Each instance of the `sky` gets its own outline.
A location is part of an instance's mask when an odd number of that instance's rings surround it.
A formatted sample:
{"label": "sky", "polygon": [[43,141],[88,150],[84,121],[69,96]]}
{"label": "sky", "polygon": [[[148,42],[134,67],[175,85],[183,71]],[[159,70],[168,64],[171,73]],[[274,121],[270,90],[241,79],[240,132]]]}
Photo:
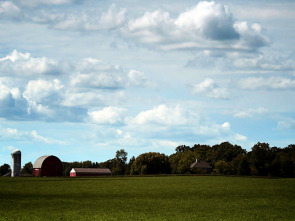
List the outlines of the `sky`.
{"label": "sky", "polygon": [[214,145],[227,141],[250,151],[252,146],[258,142],[265,142],[282,148],[295,143],[295,27],[295,1],[249,0],[226,1],[158,0],[145,1],[127,0],[122,1],[90,0],[0,0],[0,165],[11,162],[11,153],[15,148],[22,151],[22,164],[35,161],[39,156],[54,155],[67,162],[88,160],[101,162],[114,158],[117,150],[125,149],[129,158],[147,152],[174,153],[177,146],[200,144]]}

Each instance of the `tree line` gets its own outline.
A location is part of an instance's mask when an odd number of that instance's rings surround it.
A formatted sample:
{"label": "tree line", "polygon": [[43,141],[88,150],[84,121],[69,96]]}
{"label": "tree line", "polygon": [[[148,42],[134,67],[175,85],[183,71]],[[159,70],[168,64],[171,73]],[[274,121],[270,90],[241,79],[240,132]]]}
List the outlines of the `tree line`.
{"label": "tree line", "polygon": [[[284,148],[270,147],[268,143],[258,143],[253,146],[249,152],[238,145],[234,145],[228,142],[223,142],[212,146],[208,145],[195,144],[193,147],[183,145],[176,147],[175,152],[169,156],[161,153],[151,152],[141,154],[135,158],[133,155],[127,163],[127,157],[128,153],[123,149],[117,150],[114,158],[100,163],[91,161],[73,162],[63,162],[63,176],[69,176],[71,168],[109,168],[113,175],[137,175],[160,174],[189,174],[197,172],[191,170],[190,166],[197,159],[207,162],[212,166],[214,174],[233,175],[271,176],[276,177],[295,177],[295,145],[291,144]],[[33,166],[30,161],[23,166],[22,171],[23,174],[32,174],[33,170]],[[1,176],[5,174],[10,170],[9,164],[5,164],[0,167]]]}

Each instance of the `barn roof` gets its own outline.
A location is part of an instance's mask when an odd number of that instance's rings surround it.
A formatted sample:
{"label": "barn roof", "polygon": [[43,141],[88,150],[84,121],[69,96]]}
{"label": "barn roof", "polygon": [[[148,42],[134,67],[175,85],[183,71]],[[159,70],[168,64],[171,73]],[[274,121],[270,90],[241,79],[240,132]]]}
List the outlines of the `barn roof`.
{"label": "barn roof", "polygon": [[211,169],[212,167],[209,163],[202,161],[196,161],[198,162],[193,162],[195,163],[191,164],[190,168],[204,168]]}
{"label": "barn roof", "polygon": [[44,161],[49,157],[56,157],[52,155],[45,155],[47,156],[42,156],[38,158],[35,162],[33,166],[33,168],[41,168]]}
{"label": "barn roof", "polygon": [[111,172],[109,168],[71,168],[73,169],[69,172],[84,173],[91,174],[89,173],[96,174],[111,174]]}
{"label": "barn roof", "polygon": [[43,163],[47,157],[50,157],[48,156],[42,156],[38,158],[34,163],[33,168],[41,168]]}

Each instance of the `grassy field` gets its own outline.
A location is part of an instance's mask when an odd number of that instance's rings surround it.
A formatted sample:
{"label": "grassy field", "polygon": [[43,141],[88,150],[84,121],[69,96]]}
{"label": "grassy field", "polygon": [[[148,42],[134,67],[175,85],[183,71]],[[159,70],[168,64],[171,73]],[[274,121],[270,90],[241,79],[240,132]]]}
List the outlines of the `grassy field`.
{"label": "grassy field", "polygon": [[90,178],[14,178],[0,177],[0,220],[195,220],[295,220],[295,179],[275,179],[240,177],[198,176],[161,176],[157,177],[112,177]]}

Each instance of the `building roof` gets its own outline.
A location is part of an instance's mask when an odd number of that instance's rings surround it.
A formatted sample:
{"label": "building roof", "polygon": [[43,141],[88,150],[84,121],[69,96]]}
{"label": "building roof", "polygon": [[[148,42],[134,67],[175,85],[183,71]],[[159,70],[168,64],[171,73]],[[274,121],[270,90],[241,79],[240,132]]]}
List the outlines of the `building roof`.
{"label": "building roof", "polygon": [[209,163],[202,161],[196,161],[198,162],[193,162],[195,163],[191,164],[190,168],[204,168],[211,169],[212,167]]}
{"label": "building roof", "polygon": [[73,169],[69,172],[84,173],[86,173],[91,174],[89,173],[96,174],[111,174],[111,172],[109,168],[71,168]]}
{"label": "building roof", "polygon": [[56,157],[52,155],[45,155],[47,156],[42,156],[38,158],[35,162],[33,166],[33,168],[41,168],[44,161],[49,157]]}

